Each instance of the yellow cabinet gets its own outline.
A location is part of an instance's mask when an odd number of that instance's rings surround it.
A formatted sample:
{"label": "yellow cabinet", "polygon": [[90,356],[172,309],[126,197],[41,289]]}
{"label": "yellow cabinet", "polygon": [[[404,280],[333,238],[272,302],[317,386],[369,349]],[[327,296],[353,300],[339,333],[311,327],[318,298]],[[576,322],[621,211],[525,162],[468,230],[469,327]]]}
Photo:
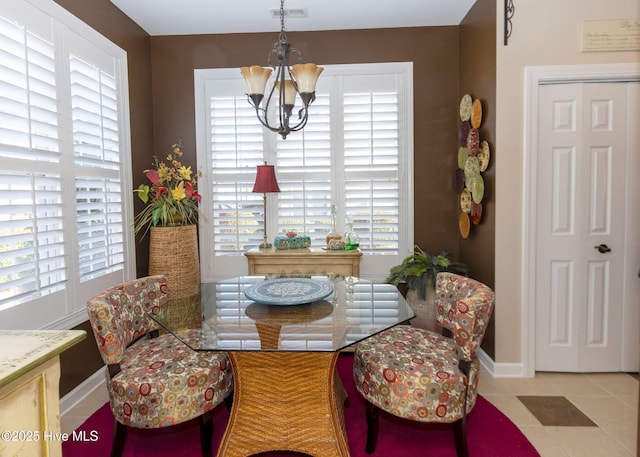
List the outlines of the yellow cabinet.
{"label": "yellow cabinet", "polygon": [[0,330],[0,434],[0,456],[62,457],[62,441],[73,438],[64,436],[60,429],[59,404],[60,353],[86,337],[86,332],[79,330],[56,331],[52,330]]}

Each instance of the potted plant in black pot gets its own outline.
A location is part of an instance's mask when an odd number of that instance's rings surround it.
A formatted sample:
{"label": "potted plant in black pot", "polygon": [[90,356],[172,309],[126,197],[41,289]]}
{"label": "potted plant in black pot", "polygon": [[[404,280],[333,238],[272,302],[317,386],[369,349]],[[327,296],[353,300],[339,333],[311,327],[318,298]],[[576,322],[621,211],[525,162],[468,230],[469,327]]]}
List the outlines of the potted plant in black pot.
{"label": "potted plant in black pot", "polygon": [[466,265],[459,262],[451,262],[448,251],[444,251],[436,255],[429,255],[416,245],[413,253],[406,257],[402,263],[391,268],[389,275],[384,282],[398,286],[405,284],[407,288],[406,300],[419,317],[433,318],[435,314],[434,304],[435,294],[435,279],[438,273],[446,271],[466,276],[468,272]]}

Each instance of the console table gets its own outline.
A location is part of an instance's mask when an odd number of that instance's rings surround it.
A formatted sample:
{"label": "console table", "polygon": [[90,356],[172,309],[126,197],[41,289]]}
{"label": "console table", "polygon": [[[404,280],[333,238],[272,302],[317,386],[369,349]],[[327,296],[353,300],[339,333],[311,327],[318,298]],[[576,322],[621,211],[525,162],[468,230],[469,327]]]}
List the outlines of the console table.
{"label": "console table", "polygon": [[294,276],[329,275],[351,276],[358,277],[360,273],[360,260],[363,253],[359,250],[326,250],[316,247],[298,249],[278,250],[274,248],[261,250],[256,248],[244,253],[248,260],[248,275],[269,275]]}
{"label": "console table", "polygon": [[0,455],[15,456],[19,455],[57,457],[62,457],[62,443],[70,437],[61,434],[59,412],[59,388],[60,369],[59,354],[86,338],[86,331],[79,330],[0,330],[0,409],[3,413],[0,417],[0,430],[3,434],[0,444]]}

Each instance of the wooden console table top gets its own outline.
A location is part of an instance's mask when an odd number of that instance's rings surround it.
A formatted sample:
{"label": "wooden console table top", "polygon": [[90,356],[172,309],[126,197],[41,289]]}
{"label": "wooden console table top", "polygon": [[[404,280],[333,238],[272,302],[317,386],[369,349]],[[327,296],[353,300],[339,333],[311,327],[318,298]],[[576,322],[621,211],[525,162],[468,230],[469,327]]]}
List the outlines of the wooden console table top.
{"label": "wooden console table top", "polygon": [[255,275],[271,274],[278,275],[329,275],[333,274],[358,277],[360,273],[360,260],[362,253],[359,249],[353,250],[325,250],[319,247],[311,247],[299,249],[278,250],[274,248],[263,250],[256,248],[244,253],[248,260],[248,275]]}

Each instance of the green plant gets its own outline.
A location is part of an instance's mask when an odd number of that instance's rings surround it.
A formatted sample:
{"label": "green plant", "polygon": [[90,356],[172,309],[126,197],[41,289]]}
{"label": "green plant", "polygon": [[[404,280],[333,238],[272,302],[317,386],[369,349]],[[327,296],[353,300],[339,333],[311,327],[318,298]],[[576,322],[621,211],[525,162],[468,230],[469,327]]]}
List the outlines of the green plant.
{"label": "green plant", "polygon": [[154,168],[143,171],[151,184],[142,184],[134,191],[147,206],[135,217],[134,232],[146,234],[150,227],[158,225],[166,226],[187,225],[197,222],[198,212],[198,203],[202,200],[196,189],[197,181],[201,174],[192,172],[191,167],[186,167],[179,161],[183,154],[181,142],[172,145],[173,151],[166,156],[167,163],[159,161],[154,155]]}
{"label": "green plant", "polygon": [[405,283],[409,289],[416,290],[420,299],[425,298],[427,284],[431,281],[435,281],[437,274],[444,271],[452,272],[467,276],[468,270],[465,264],[457,262],[451,262],[448,257],[449,253],[443,250],[440,254],[433,256],[426,253],[417,245],[414,248],[414,252],[405,258],[402,263],[391,268],[389,276],[385,280],[385,282],[397,286],[402,283]]}

